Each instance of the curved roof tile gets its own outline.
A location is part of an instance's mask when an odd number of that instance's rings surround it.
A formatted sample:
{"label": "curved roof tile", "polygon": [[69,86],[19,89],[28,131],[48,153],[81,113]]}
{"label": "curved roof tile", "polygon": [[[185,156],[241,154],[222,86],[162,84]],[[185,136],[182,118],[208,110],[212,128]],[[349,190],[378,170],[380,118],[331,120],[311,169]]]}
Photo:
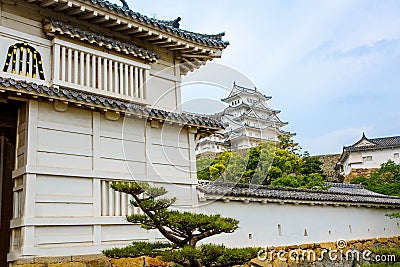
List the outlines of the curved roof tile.
{"label": "curved roof tile", "polygon": [[360,185],[332,184],[332,187],[327,190],[318,190],[295,188],[288,188],[246,184],[240,184],[220,182],[203,181],[199,181],[198,190],[206,194],[224,196],[247,197],[258,198],[263,199],[268,198],[284,200],[301,200],[329,202],[346,202],[358,204],[363,204],[367,203],[371,204],[394,205],[400,207],[400,197],[383,195],[365,189]]}
{"label": "curved roof tile", "polygon": [[150,116],[155,119],[160,119],[170,121],[175,121],[179,123],[189,123],[200,126],[209,126],[210,122],[217,128],[223,128],[223,124],[216,120],[203,116],[197,116],[192,114],[171,112],[154,108],[142,106],[137,104],[112,98],[65,88],[49,87],[41,84],[31,83],[21,80],[17,80],[10,78],[4,78],[0,76],[0,85],[7,88],[12,87],[18,90],[19,93],[26,93],[49,98],[58,98],[61,100],[71,100],[75,102],[82,102],[82,104],[93,104],[101,108],[112,108],[122,112],[129,111],[133,111],[139,115]]}
{"label": "curved roof tile", "polygon": [[93,5],[116,12],[117,14],[121,14],[134,20],[138,20],[166,32],[171,32],[174,34],[187,39],[211,46],[218,47],[226,48],[229,44],[229,42],[221,40],[225,33],[214,34],[205,34],[197,33],[185,30],[179,28],[175,28],[170,25],[169,21],[164,21],[150,18],[137,12],[131,10],[127,10],[115,4],[102,0],[83,0]]}

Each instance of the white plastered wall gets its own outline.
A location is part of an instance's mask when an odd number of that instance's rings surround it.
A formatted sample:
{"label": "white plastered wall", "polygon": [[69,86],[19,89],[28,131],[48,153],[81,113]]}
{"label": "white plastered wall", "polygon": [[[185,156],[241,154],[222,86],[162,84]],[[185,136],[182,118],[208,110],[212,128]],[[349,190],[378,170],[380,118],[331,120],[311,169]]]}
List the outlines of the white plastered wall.
{"label": "white plastered wall", "polygon": [[[398,164],[400,163],[400,156],[395,157],[395,153],[396,154],[400,155],[400,148],[390,148],[388,149],[363,151],[355,152],[350,152],[348,157],[343,164],[344,168],[345,175],[348,175],[351,171],[351,169],[364,168],[380,168],[381,165],[389,160],[391,160]],[[372,160],[366,160],[365,156],[366,157],[372,157]]]}
{"label": "white plastered wall", "polygon": [[[375,208],[357,207],[309,205],[302,205],[270,203],[262,204],[259,202],[252,202],[245,204],[240,201],[231,201],[227,203],[220,201],[209,201],[200,203],[199,211],[210,214],[220,214],[225,217],[231,217],[239,220],[239,227],[234,233],[228,234],[224,234],[204,240],[204,243],[212,243],[223,244],[230,247],[261,246],[259,247],[336,241],[340,239],[353,240],[368,238],[399,236],[400,229],[398,220],[390,219],[384,215],[396,211],[392,209],[381,209]],[[280,236],[278,226],[282,234]],[[308,233],[305,237],[305,229]]]}
{"label": "white plastered wall", "polygon": [[15,234],[14,245],[9,255],[9,261],[20,257],[39,256],[92,254],[100,253],[102,249],[130,243],[134,240],[154,241],[162,237],[153,231],[145,231],[138,226],[126,222],[125,217],[128,213],[127,197],[107,188],[110,180],[142,180],[166,187],[170,195],[178,198],[177,207],[188,207],[197,204],[194,144],[194,131],[174,125],[157,123],[145,123],[145,119],[121,117],[115,121],[108,120],[103,113],[70,106],[66,112],[56,112],[51,102],[40,102],[31,100],[27,104],[26,124],[28,137],[27,144],[26,164],[22,158],[20,167],[14,173],[14,179],[23,178],[24,184],[25,210],[21,217],[13,220],[12,224]]}

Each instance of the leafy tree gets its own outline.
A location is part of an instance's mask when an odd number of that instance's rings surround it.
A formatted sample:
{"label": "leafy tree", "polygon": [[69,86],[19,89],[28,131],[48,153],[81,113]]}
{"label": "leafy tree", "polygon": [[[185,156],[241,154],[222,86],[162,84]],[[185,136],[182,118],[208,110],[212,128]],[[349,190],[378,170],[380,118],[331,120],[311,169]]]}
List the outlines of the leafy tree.
{"label": "leafy tree", "polygon": [[299,145],[299,144],[294,142],[292,138],[292,136],[284,135],[280,135],[279,137],[278,135],[279,144],[279,148],[282,149],[287,150],[292,153],[296,154],[300,156],[300,152],[302,149]]}
{"label": "leafy tree", "polygon": [[[400,196],[400,164],[397,164],[391,160],[387,162],[382,164],[380,168],[371,174],[370,178],[364,177],[366,176],[361,176],[354,178],[350,181],[353,184],[362,184],[364,188],[378,193],[387,195]],[[400,213],[395,213],[393,214],[387,214],[391,218],[400,218]]]}
{"label": "leafy tree", "polygon": [[[200,179],[259,184],[271,184],[274,180],[279,179],[279,181],[273,184],[284,186],[314,188],[324,188],[324,180],[325,176],[321,167],[322,163],[318,157],[310,156],[306,151],[303,156],[300,153],[301,147],[288,136],[280,136],[278,145],[273,142],[262,142],[256,147],[250,148],[246,156],[241,156],[236,152],[230,152],[226,151],[220,154],[218,158],[213,160],[205,159],[198,160],[198,178]],[[301,182],[295,181],[300,179]]]}
{"label": "leafy tree", "polygon": [[320,175],[316,173],[312,173],[312,174],[305,176],[285,175],[279,178],[272,181],[271,185],[276,186],[286,187],[301,188],[314,189],[325,190],[329,188],[330,187],[325,185],[324,178]]}
{"label": "leafy tree", "polygon": [[[182,212],[175,210],[170,210],[169,207],[175,202],[176,198],[162,198],[167,192],[165,188],[161,187],[155,187],[143,182],[114,182],[111,186],[114,190],[128,194],[132,196],[131,205],[141,208],[144,214],[136,214],[126,217],[127,221],[134,223],[140,223],[143,229],[157,229],[167,239],[179,247],[186,249],[189,253],[191,249],[187,247],[195,248],[197,243],[205,238],[223,233],[231,233],[238,228],[238,220],[231,218],[225,218],[220,215],[208,215],[186,212]],[[202,266],[196,257],[189,259],[190,266]]]}
{"label": "leafy tree", "polygon": [[248,181],[254,184],[260,184],[264,182],[267,178],[268,173],[269,174],[271,166],[272,165],[274,161],[276,147],[274,142],[263,142],[258,145],[256,149],[259,151],[258,154],[258,161],[256,166],[254,163],[255,167],[254,172],[252,176]]}
{"label": "leafy tree", "polygon": [[391,159],[387,162],[382,164],[380,168],[371,174],[370,179],[363,176],[360,176],[352,179],[350,182],[354,184],[361,184],[367,189],[379,193],[387,195],[400,196],[400,165],[395,163]]}
{"label": "leafy tree", "polygon": [[274,180],[291,174],[295,174],[299,173],[303,163],[301,158],[296,154],[292,153],[288,150],[279,148],[276,148],[274,157],[272,165],[270,169],[266,180],[264,180],[264,184],[270,184]]}
{"label": "leafy tree", "polygon": [[234,152],[231,152],[229,162],[225,162],[226,166],[225,171],[221,176],[221,177],[223,181],[232,182],[240,182],[244,173],[245,172],[247,159],[243,157],[241,157],[238,153]]}
{"label": "leafy tree", "polygon": [[300,177],[294,176],[290,176],[285,174],[285,175],[282,176],[272,181],[271,185],[273,186],[288,187],[292,187],[296,188],[300,187],[301,184]]}
{"label": "leafy tree", "polygon": [[306,152],[303,157],[303,165],[300,170],[300,173],[305,175],[309,175],[314,173],[318,174],[324,178],[326,178],[326,176],[323,171],[321,167],[321,166],[323,163],[318,156],[309,156],[308,152]]}
{"label": "leafy tree", "polygon": [[212,159],[206,158],[200,158],[202,159],[198,159],[196,162],[197,175],[198,179],[203,180],[209,180],[210,178],[210,172],[209,168],[213,161]]}

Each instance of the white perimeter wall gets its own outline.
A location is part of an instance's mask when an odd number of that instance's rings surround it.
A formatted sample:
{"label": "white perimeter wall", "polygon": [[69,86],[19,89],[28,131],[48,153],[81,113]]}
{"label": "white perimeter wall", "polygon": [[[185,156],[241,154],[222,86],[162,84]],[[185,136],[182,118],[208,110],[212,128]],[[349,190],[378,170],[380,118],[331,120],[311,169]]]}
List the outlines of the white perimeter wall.
{"label": "white perimeter wall", "polygon": [[[200,212],[211,214],[220,214],[226,217],[236,218],[240,221],[239,228],[233,233],[212,237],[204,240],[204,243],[215,243],[233,247],[256,246],[273,246],[319,242],[336,241],[340,239],[351,240],[366,238],[398,236],[400,233],[399,220],[390,219],[384,215],[396,211],[392,209],[387,210],[383,209],[369,208],[323,206],[319,205],[312,206],[308,205],[279,204],[254,202],[247,204],[237,201],[233,201],[226,203],[219,201],[208,201],[206,202],[200,202]],[[280,225],[282,235],[279,235],[278,225]],[[308,236],[303,236],[306,228]],[[248,237],[251,233],[251,239]]]}

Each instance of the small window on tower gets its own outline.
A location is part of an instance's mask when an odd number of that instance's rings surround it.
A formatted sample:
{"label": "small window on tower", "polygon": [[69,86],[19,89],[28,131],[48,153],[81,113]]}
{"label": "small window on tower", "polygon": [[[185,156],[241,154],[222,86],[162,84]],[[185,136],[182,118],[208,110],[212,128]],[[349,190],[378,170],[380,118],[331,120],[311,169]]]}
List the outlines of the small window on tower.
{"label": "small window on tower", "polygon": [[364,156],[363,158],[363,162],[372,161],[372,156]]}
{"label": "small window on tower", "polygon": [[399,158],[399,153],[394,153],[394,158],[397,159]]}

